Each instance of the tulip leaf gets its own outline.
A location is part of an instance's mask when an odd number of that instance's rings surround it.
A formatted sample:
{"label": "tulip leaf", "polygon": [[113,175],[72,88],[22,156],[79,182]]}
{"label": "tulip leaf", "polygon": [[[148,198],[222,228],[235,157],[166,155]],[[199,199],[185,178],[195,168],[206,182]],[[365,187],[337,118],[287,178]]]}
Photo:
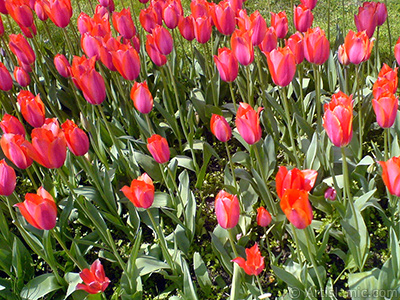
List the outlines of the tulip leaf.
{"label": "tulip leaf", "polygon": [[144,256],[142,257],[138,257],[136,260],[136,267],[138,268],[139,272],[139,276],[143,276],[149,274],[149,273],[158,272],[163,269],[170,269],[170,266],[166,263],[162,261],[160,261],[155,258],[151,256]]}
{"label": "tulip leaf", "polygon": [[186,261],[182,256],[181,258],[181,263],[183,275],[183,291],[186,299],[196,300],[198,299],[194,284],[189,269],[188,265]]}
{"label": "tulip leaf", "polygon": [[[369,271],[358,273],[353,273],[349,274],[349,279],[348,281],[351,298],[355,300],[365,300],[372,291],[372,289],[376,289],[378,286],[378,279],[380,271],[376,268]],[[371,297],[367,299],[372,299]]]}
{"label": "tulip leaf", "polygon": [[67,293],[66,294],[64,299],[66,300],[70,294],[71,295],[76,289],[76,287],[78,283],[82,282],[82,280],[80,277],[79,273],[78,273],[68,272],[70,273],[66,273],[64,277],[68,285]]}
{"label": "tulip leaf", "polygon": [[392,269],[397,279],[400,279],[400,248],[398,239],[395,231],[392,226],[390,229],[390,246],[392,257]]}
{"label": "tulip leaf", "polygon": [[25,299],[30,300],[36,300],[43,297],[49,293],[54,291],[60,289],[61,287],[57,282],[55,275],[51,273],[47,273],[49,274],[44,274],[37,277],[28,282],[22,290],[20,296]]}
{"label": "tulip leaf", "polygon": [[194,271],[196,275],[197,281],[199,284],[202,290],[205,294],[207,297],[211,291],[212,283],[209,276],[206,265],[198,252],[195,252],[193,256],[193,263]]}
{"label": "tulip leaf", "polygon": [[212,245],[214,252],[222,264],[229,274],[233,274],[232,273],[233,270],[230,256],[227,251],[226,251],[224,246],[219,239],[214,233],[210,233],[212,241]]}
{"label": "tulip leaf", "polygon": [[304,291],[305,289],[303,284],[291,273],[285,270],[284,269],[274,265],[272,265],[272,268],[275,274],[283,281],[288,284],[288,286],[299,289],[300,291]]}

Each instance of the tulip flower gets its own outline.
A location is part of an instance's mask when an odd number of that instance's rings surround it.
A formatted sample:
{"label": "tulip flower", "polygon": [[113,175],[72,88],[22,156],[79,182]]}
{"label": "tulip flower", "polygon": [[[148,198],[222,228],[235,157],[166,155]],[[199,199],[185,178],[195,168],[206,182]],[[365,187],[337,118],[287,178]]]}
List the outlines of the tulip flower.
{"label": "tulip flower", "polygon": [[400,197],[400,184],[399,180],[400,170],[400,156],[398,157],[394,157],[390,158],[387,162],[382,161],[378,161],[382,168],[382,178],[384,182],[390,193],[391,194]]}
{"label": "tulip flower", "polygon": [[181,16],[181,17],[178,24],[178,28],[183,38],[184,38],[189,41],[191,41],[195,38],[194,25],[194,19],[192,15],[187,16],[189,17],[185,17]]}
{"label": "tulip flower", "polygon": [[22,123],[17,118],[13,116],[5,113],[0,123],[0,128],[2,129],[3,133],[8,133],[17,134],[23,136],[25,136],[25,129]]}
{"label": "tulip flower", "polygon": [[398,64],[400,65],[400,36],[399,39],[398,39],[394,48],[394,55]]}
{"label": "tulip flower", "polygon": [[31,8],[27,5],[25,1],[18,1],[12,0],[14,1],[6,1],[5,4],[6,8],[10,15],[18,24],[18,25],[29,28],[33,25],[33,14]]}
{"label": "tulip flower", "polygon": [[338,147],[342,147],[347,146],[350,142],[353,134],[352,129],[353,113],[352,100],[352,96],[348,96],[341,92],[337,92],[339,93],[333,95],[331,102],[324,105],[325,113],[323,119],[324,122],[323,125],[330,139],[334,145]]}
{"label": "tulip flower", "polygon": [[101,42],[100,37],[94,36],[93,36],[89,33],[84,33],[81,38],[81,47],[85,54],[90,58],[95,57],[96,61],[100,58],[100,54]]}
{"label": "tulip flower", "polygon": [[259,207],[257,210],[257,224],[262,227],[266,227],[267,226],[271,223],[272,219],[272,218],[269,212],[263,207]]}
{"label": "tulip flower", "polygon": [[29,85],[31,81],[29,74],[22,68],[20,67],[16,67],[14,68],[14,72],[13,74],[15,79],[21,87],[25,87]]}
{"label": "tulip flower", "polygon": [[375,5],[371,5],[369,2],[367,5],[362,5],[364,6],[360,7],[357,15],[354,15],[354,19],[358,32],[366,31],[366,35],[370,38],[372,37],[376,28],[378,24],[378,17],[376,13],[376,9]]}
{"label": "tulip flower", "polygon": [[303,41],[304,37],[303,36],[300,32],[296,32],[296,33],[292,35],[286,40],[286,44],[285,44],[292,52],[295,57],[296,65],[302,63],[304,59],[304,50]]}
{"label": "tulip flower", "polygon": [[231,261],[236,263],[244,270],[246,274],[250,275],[254,275],[258,276],[264,269],[265,268],[264,257],[263,258],[256,242],[253,247],[245,249],[246,255],[246,260],[241,257],[237,257]]}
{"label": "tulip flower", "polygon": [[296,61],[294,56],[290,48],[287,47],[283,48],[279,48],[275,49],[270,52],[264,52],[267,58],[268,67],[273,81],[275,84],[283,87],[289,85],[293,78],[296,72]]}
{"label": "tulip flower", "polygon": [[264,52],[269,52],[276,48],[278,43],[277,40],[277,36],[274,28],[273,27],[269,27],[266,32],[265,36],[261,43],[259,44],[259,48]]}
{"label": "tulip flower", "polygon": [[18,103],[20,107],[21,113],[26,121],[33,127],[39,127],[43,125],[45,120],[45,108],[39,94],[35,97],[30,91],[24,90],[18,94],[17,99]]}
{"label": "tulip flower", "polygon": [[100,292],[104,292],[109,285],[110,281],[105,275],[104,269],[99,259],[98,259],[91,265],[90,269],[83,269],[79,274],[84,283],[78,283],[76,287],[77,290],[83,290],[91,294],[96,294]]}
{"label": "tulip flower", "polygon": [[66,120],[61,126],[62,129],[64,133],[68,148],[74,155],[79,156],[85,155],[88,152],[90,144],[89,143],[89,139],[86,133],[76,125],[73,121],[69,120]]}
{"label": "tulip flower", "polygon": [[378,79],[375,82],[373,88],[373,94],[375,98],[378,98],[380,94],[386,91],[395,94],[397,90],[398,84],[398,79],[397,72],[398,68],[393,69],[391,68],[386,64],[384,64],[378,75]]}
{"label": "tulip flower", "polygon": [[212,132],[218,140],[222,142],[226,142],[230,139],[232,135],[232,131],[231,128],[226,120],[223,116],[212,114],[212,117],[210,123],[210,127]]}
{"label": "tulip flower", "polygon": [[294,8],[294,23],[296,30],[297,30],[301,32],[305,32],[312,26],[313,20],[313,15],[310,9],[304,5],[300,5]]}
{"label": "tulip flower", "polygon": [[11,34],[9,37],[10,40],[9,43],[10,50],[17,56],[18,60],[22,62],[23,64],[30,65],[35,61],[36,57],[34,52],[32,48],[25,38],[24,38],[22,34],[14,35],[16,34]]}
{"label": "tulip flower", "polygon": [[48,16],[57,27],[63,28],[67,27],[70,22],[71,17],[73,12],[72,11],[71,0],[48,0],[50,1],[46,2],[48,6]]}
{"label": "tulip flower", "polygon": [[336,190],[332,187],[328,187],[325,191],[324,195],[325,199],[327,199],[333,201],[336,199],[337,194]]}
{"label": "tulip flower", "polygon": [[208,42],[209,41],[211,37],[212,29],[211,18],[208,16],[203,16],[194,19],[194,29],[195,37],[198,42],[203,44]]}
{"label": "tulip flower", "polygon": [[377,19],[377,26],[380,26],[384,24],[388,16],[387,8],[385,4],[386,3],[379,2],[375,2]]}
{"label": "tulip flower", "polygon": [[308,192],[304,190],[292,189],[287,189],[284,193],[281,199],[280,204],[282,210],[285,214],[288,219],[295,227],[299,229],[303,229],[310,225],[313,218],[313,214],[311,205],[308,199]]}
{"label": "tulip flower", "polygon": [[142,26],[148,33],[151,33],[154,28],[158,25],[163,25],[158,22],[158,20],[157,13],[152,5],[151,4],[148,8],[140,10],[139,19]]}
{"label": "tulip flower", "polygon": [[57,54],[54,59],[54,64],[59,74],[64,77],[67,78],[71,77],[71,66],[66,57],[62,54]]}
{"label": "tulip flower", "polygon": [[153,107],[153,97],[148,88],[147,82],[146,81],[141,83],[135,82],[131,90],[130,96],[133,102],[136,109],[140,112],[144,114],[149,114]]}
{"label": "tulip flower", "polygon": [[5,159],[1,159],[3,160],[0,160],[0,195],[4,196],[8,196],[12,194],[14,192],[16,185],[16,175],[14,169],[8,165],[5,161]]}
{"label": "tulip flower", "polygon": [[261,44],[261,43],[264,39],[267,32],[267,26],[266,21],[259,12],[257,9],[250,17],[251,23],[250,29],[251,35],[252,44],[255,46]]}
{"label": "tulip flower", "polygon": [[307,7],[311,10],[313,10],[315,7],[317,3],[317,0],[300,0],[302,4],[303,5]]}
{"label": "tulip flower", "polygon": [[223,48],[218,49],[218,56],[214,54],[214,61],[216,65],[220,75],[221,79],[226,82],[232,82],[236,79],[238,74],[239,68],[238,62],[236,58],[233,54],[231,50],[225,47]]}
{"label": "tulip flower", "polygon": [[235,12],[239,11],[241,8],[242,10],[243,2],[245,2],[245,0],[226,0],[230,5]]}
{"label": "tulip flower", "polygon": [[225,229],[229,229],[233,228],[237,225],[239,218],[240,212],[239,201],[237,197],[228,193],[223,190],[221,190],[217,195],[215,199],[215,211],[218,223],[221,227]]}
{"label": "tulip flower", "polygon": [[225,35],[230,35],[234,32],[236,25],[235,16],[235,12],[227,1],[221,1],[217,6],[216,4],[210,12],[213,20],[214,25],[215,25],[218,31]]}
{"label": "tulip flower", "polygon": [[153,134],[150,138],[147,139],[147,147],[149,151],[155,160],[157,162],[161,164],[168,162],[170,157],[170,152],[167,140],[163,137],[157,134]]}
{"label": "tulip flower", "polygon": [[146,209],[150,207],[153,203],[155,190],[152,179],[145,173],[132,181],[130,186],[124,186],[121,190],[124,194],[133,204],[137,208],[142,208]]}
{"label": "tulip flower", "polygon": [[338,51],[338,58],[339,62],[343,65],[349,65],[350,63],[349,59],[346,52],[345,45],[343,44],[339,46]]}
{"label": "tulip flower", "polygon": [[309,28],[305,34],[303,43],[304,47],[304,53],[305,57],[309,62],[314,64],[321,65],[327,61],[329,57],[330,51],[330,47],[329,42],[325,35],[325,32],[318,27],[314,28]]}
{"label": "tulip flower", "polygon": [[235,56],[240,64],[246,66],[252,63],[254,59],[254,53],[253,46],[249,32],[242,30],[237,30],[239,29],[235,30],[231,37],[231,45],[232,51]]}
{"label": "tulip flower", "polygon": [[32,164],[33,160],[29,156],[27,152],[25,147],[21,146],[24,144],[25,140],[24,136],[10,133],[6,133],[1,137],[0,144],[3,152],[6,157],[16,165],[19,169],[26,169]]}
{"label": "tulip flower", "polygon": [[113,64],[118,71],[121,75],[121,76],[127,80],[135,80],[138,76],[140,72],[140,58],[136,50],[131,46],[121,45],[120,49],[112,53],[112,60]]}
{"label": "tulip flower", "polygon": [[26,220],[31,225],[38,229],[45,230],[50,230],[54,228],[56,224],[57,212],[57,207],[52,196],[42,187],[40,187],[36,194],[30,193],[25,194],[25,201],[14,205],[19,208],[22,215]]}
{"label": "tulip flower", "polygon": [[288,20],[285,12],[283,11],[277,14],[272,12],[270,12],[271,14],[271,26],[274,27],[275,30],[278,38],[282,38],[281,39],[285,37],[288,31]]}
{"label": "tulip flower", "polygon": [[192,2],[191,0],[190,6],[191,12],[193,16],[193,18],[198,18],[203,16],[207,16],[209,15],[208,10],[208,2],[205,0],[193,0]]}
{"label": "tulip flower", "polygon": [[7,15],[8,13],[8,11],[6,7],[5,0],[0,0],[0,13]]}
{"label": "tulip flower", "polygon": [[67,146],[65,136],[61,129],[59,127],[57,119],[47,119],[45,124],[41,128],[37,128],[33,129],[31,134],[32,142],[25,141],[22,145],[22,147],[25,147],[27,152],[30,157],[38,163],[45,167],[50,169],[62,167],[65,161],[66,157],[66,148]]}
{"label": "tulip flower", "polygon": [[239,133],[246,142],[251,145],[257,143],[261,139],[262,131],[259,121],[259,114],[263,108],[259,107],[257,113],[248,103],[240,103],[240,105],[237,112],[236,119],[235,123]]}
{"label": "tulip flower", "polygon": [[281,199],[283,195],[286,190],[291,189],[303,190],[309,192],[314,186],[318,175],[317,171],[311,169],[301,170],[294,168],[291,170],[287,170],[287,168],[281,165],[278,172],[276,176],[276,188],[278,197]]}
{"label": "tulip flower", "polygon": [[162,12],[162,16],[166,26],[170,29],[173,29],[177,27],[180,19],[184,14],[183,13],[183,9],[180,0],[169,0],[164,8]]}
{"label": "tulip flower", "polygon": [[385,91],[376,98],[372,99],[372,103],[376,116],[377,121],[379,125],[383,128],[391,128],[394,123],[397,115],[398,105],[398,98],[392,92]]}
{"label": "tulip flower", "polygon": [[146,36],[146,51],[153,63],[158,66],[162,66],[166,64],[167,60],[167,57],[161,53],[156,45],[154,38],[155,37],[151,34]]}
{"label": "tulip flower", "polygon": [[159,25],[158,25],[153,29],[152,33],[156,45],[160,53],[164,55],[167,55],[171,53],[173,48],[173,40],[171,35],[169,31],[165,28]]}
{"label": "tulip flower", "polygon": [[0,90],[4,91],[8,91],[12,89],[13,85],[12,77],[11,77],[10,73],[3,63],[0,62]]}
{"label": "tulip flower", "polygon": [[349,59],[350,63],[358,64],[367,60],[370,58],[371,52],[373,45],[373,41],[371,42],[365,32],[366,31],[355,33],[350,29],[346,37],[344,45],[348,59]]}
{"label": "tulip flower", "polygon": [[34,2],[36,3],[35,4],[34,9],[35,12],[38,17],[38,19],[42,21],[46,21],[48,18],[48,16],[45,10],[45,5],[42,0],[38,1],[38,0]]}
{"label": "tulip flower", "polygon": [[133,22],[131,15],[130,8],[126,8],[121,10],[121,12],[113,12],[112,19],[112,20],[114,27],[118,33],[126,39],[131,39],[136,33],[136,28]]}

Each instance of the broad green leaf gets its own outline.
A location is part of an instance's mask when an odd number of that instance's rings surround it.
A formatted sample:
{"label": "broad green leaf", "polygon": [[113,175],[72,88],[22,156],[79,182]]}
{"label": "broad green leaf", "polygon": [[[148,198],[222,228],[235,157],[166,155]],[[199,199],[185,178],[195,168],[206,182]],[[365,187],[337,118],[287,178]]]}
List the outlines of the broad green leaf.
{"label": "broad green leaf", "polygon": [[57,282],[56,278],[54,274],[48,273],[50,274],[44,274],[37,277],[28,282],[22,290],[20,294],[22,298],[29,300],[36,300],[43,297],[49,293],[56,290],[60,289],[61,287]]}
{"label": "broad green leaf", "polygon": [[203,292],[207,295],[211,292],[212,283],[209,276],[206,265],[198,252],[195,252],[193,256],[193,265],[194,271],[196,275],[197,281],[199,284]]}
{"label": "broad green leaf", "polygon": [[141,256],[143,257],[138,257],[136,260],[136,267],[138,268],[139,272],[139,276],[143,276],[150,273],[157,272],[158,272],[163,269],[170,269],[169,265],[166,263],[162,261],[160,261],[155,258],[151,256]]}
{"label": "broad green leaf", "polygon": [[379,269],[375,268],[369,271],[358,273],[353,273],[349,274],[349,281],[348,279],[350,293],[353,300],[377,300],[373,297],[368,297],[368,295],[372,295],[372,291],[376,289],[378,285]]}

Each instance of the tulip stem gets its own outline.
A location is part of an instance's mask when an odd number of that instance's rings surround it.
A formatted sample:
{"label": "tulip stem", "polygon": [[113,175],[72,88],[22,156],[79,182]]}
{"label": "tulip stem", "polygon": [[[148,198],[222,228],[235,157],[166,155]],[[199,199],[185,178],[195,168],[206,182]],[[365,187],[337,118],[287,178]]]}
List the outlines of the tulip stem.
{"label": "tulip stem", "polygon": [[62,240],[60,236],[59,236],[57,232],[54,228],[50,230],[52,234],[57,241],[63,249],[68,256],[74,263],[77,267],[78,266],[82,271],[85,267],[80,264],[74,257],[68,249],[65,244]]}
{"label": "tulip stem", "polygon": [[357,100],[358,111],[359,135],[359,144],[358,155],[358,159],[361,160],[362,156],[363,135],[363,126],[362,107],[362,98],[361,89],[359,85],[359,72],[360,66],[355,66],[355,72],[356,70],[355,78],[356,82]]}
{"label": "tulip stem", "polygon": [[183,212],[185,208],[184,203],[182,198],[177,184],[172,173],[172,172],[168,166],[166,166],[167,170],[168,173],[173,183],[174,187],[175,190],[178,197],[180,201],[182,206],[182,207]]}
{"label": "tulip stem", "polygon": [[154,133],[152,127],[150,119],[148,115],[149,114],[145,114],[145,117],[149,131],[149,136],[150,138],[153,134]]}
{"label": "tulip stem", "polygon": [[390,146],[389,141],[389,137],[390,133],[389,130],[390,130],[389,128],[385,128],[384,131],[384,157],[386,162],[389,158],[389,152],[388,150]]}
{"label": "tulip stem", "polygon": [[237,184],[236,177],[234,170],[234,166],[227,142],[224,142],[225,146],[229,162],[229,163],[231,170],[232,176],[237,193],[239,193],[239,189]]}
{"label": "tulip stem", "polygon": [[174,264],[170,253],[168,249],[166,241],[163,233],[160,229],[160,226],[156,224],[154,217],[150,209],[146,209],[147,212],[154,229],[158,238],[160,242],[160,246],[169,266],[170,266],[174,274],[175,272],[176,274],[176,269],[175,264]]}
{"label": "tulip stem", "polygon": [[43,25],[43,26],[45,29],[46,33],[48,36],[50,42],[52,46],[53,51],[56,51],[57,49],[56,45],[52,36],[48,28],[48,23],[46,20]]}
{"label": "tulip stem", "polygon": [[[386,20],[388,29],[389,41],[389,49],[393,50],[392,49],[392,41],[390,28],[389,19],[389,13]],[[385,6],[388,7],[387,2],[387,0],[383,1],[385,2]]]}
{"label": "tulip stem", "polygon": [[234,107],[235,113],[237,110],[237,106],[235,96],[233,89],[232,82],[227,83],[229,84],[230,92],[232,99]]}
{"label": "tulip stem", "polygon": [[227,229],[229,238],[229,240],[230,244],[235,256],[234,258],[240,257],[239,256],[239,255],[236,248],[234,241],[234,237],[232,231],[232,230],[231,228]]}
{"label": "tulip stem", "polygon": [[28,176],[30,179],[35,190],[39,189],[38,188],[36,183],[33,177],[33,175],[29,168],[26,168],[26,173],[27,171]]}
{"label": "tulip stem", "polygon": [[306,114],[304,106],[304,100],[303,83],[303,65],[304,64],[300,63],[298,69],[299,78],[300,96],[300,102],[301,112],[304,120],[306,120]]}
{"label": "tulip stem", "polygon": [[212,57],[212,54],[209,48],[208,43],[203,43],[206,53],[205,62],[206,60],[206,68],[208,71],[210,84],[212,92],[213,98],[214,106],[218,107],[219,105],[219,99],[217,99],[217,96],[215,92],[213,78],[213,74],[211,66],[210,67],[209,57]]}
{"label": "tulip stem", "polygon": [[311,250],[310,240],[311,236],[310,238],[309,228],[305,228],[304,230],[305,232],[307,244],[307,248],[310,259],[315,273],[317,277],[318,282],[320,289],[320,295],[321,299],[325,299],[324,287],[319,271],[318,273],[317,265],[314,255]]}
{"label": "tulip stem", "polygon": [[246,70],[247,88],[248,96],[247,94],[248,99],[248,103],[249,103],[251,107],[254,107],[254,101],[252,93],[252,89],[251,74],[250,65],[244,67]]}
{"label": "tulip stem", "polygon": [[[63,33],[67,42],[66,44],[67,44],[68,49],[70,52],[70,56],[73,56],[74,54],[74,50],[72,44],[68,35],[67,30],[66,28],[62,28]],[[79,3],[80,0],[76,1]]]}
{"label": "tulip stem", "polygon": [[286,119],[288,129],[291,143],[293,155],[294,155],[296,161],[296,165],[299,169],[301,166],[300,161],[299,161],[297,153],[291,124],[291,120],[289,108],[288,101],[286,93],[286,88],[284,87],[279,91],[281,91]]}
{"label": "tulip stem", "polygon": [[293,238],[294,237],[297,250],[297,256],[301,271],[303,268],[303,264],[301,256],[301,252],[300,245],[298,239],[297,232],[296,234],[296,229],[292,223],[290,223],[293,234]]}
{"label": "tulip stem", "polygon": [[321,107],[321,99],[320,76],[319,66],[313,64],[314,75],[315,83],[315,102],[317,113],[317,131],[318,135],[320,134],[322,130]]}
{"label": "tulip stem", "polygon": [[258,285],[260,291],[260,295],[263,295],[264,294],[261,283],[259,279],[259,276],[257,275],[255,275]]}

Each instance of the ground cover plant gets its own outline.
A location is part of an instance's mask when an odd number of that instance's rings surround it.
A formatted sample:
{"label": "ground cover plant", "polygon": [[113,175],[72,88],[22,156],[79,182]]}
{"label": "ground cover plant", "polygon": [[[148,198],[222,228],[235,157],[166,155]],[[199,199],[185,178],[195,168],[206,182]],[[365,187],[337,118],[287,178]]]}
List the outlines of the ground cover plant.
{"label": "ground cover plant", "polygon": [[400,220],[398,198],[400,194],[400,126],[397,95],[400,52],[396,22],[397,4],[376,2],[352,3],[309,0],[266,3],[232,0],[215,3],[198,0],[182,3],[178,0],[102,1],[71,2],[67,0],[1,0],[0,7],[1,60],[0,65],[1,136],[0,187],[0,297],[4,299],[301,299],[400,299]]}

